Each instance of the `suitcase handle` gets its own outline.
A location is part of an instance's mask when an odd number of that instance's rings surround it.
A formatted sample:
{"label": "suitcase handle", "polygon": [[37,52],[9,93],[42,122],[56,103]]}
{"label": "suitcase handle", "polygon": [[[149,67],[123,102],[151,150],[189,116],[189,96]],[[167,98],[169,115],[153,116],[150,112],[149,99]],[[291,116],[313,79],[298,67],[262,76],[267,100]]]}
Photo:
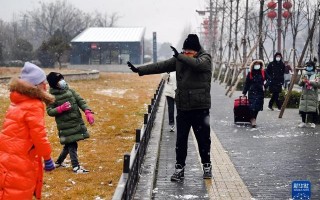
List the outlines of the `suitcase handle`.
{"label": "suitcase handle", "polygon": [[246,96],[239,96],[239,101],[240,99],[239,104],[240,105],[246,105],[246,102],[248,102],[248,97]]}
{"label": "suitcase handle", "polygon": [[243,99],[241,98],[246,99],[247,99],[247,96],[239,96],[239,99]]}

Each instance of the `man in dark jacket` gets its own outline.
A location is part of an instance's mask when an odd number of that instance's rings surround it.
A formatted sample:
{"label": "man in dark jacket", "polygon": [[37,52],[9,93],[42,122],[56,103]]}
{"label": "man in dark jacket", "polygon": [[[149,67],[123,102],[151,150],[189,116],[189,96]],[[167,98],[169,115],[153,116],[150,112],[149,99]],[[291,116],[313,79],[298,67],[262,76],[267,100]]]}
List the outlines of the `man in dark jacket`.
{"label": "man in dark jacket", "polygon": [[128,65],[133,72],[137,73],[141,76],[145,75],[176,71],[176,80],[177,86],[175,98],[177,109],[177,118],[176,116],[177,126],[176,155],[175,173],[171,177],[171,181],[182,181],[184,178],[184,170],[187,153],[188,136],[191,127],[192,127],[197,140],[199,150],[204,172],[203,177],[205,179],[210,179],[212,176],[212,170],[210,156],[210,148],[211,144],[210,129],[209,110],[211,106],[211,98],[210,94],[212,70],[211,65],[211,56],[202,49],[197,34],[189,34],[183,45],[183,53],[178,53],[176,49],[171,46],[174,53],[173,58],[164,61],[143,66],[136,68],[128,61]]}
{"label": "man in dark jacket", "polygon": [[284,75],[285,65],[282,60],[282,54],[278,52],[274,55],[274,60],[268,64],[267,71],[266,69],[267,78],[267,82],[269,89],[269,90],[272,94],[272,96],[269,102],[268,109],[269,110],[273,111],[273,106],[274,102],[275,102],[277,106],[277,110],[280,111],[282,105],[279,100],[279,94],[280,94],[282,90],[282,86],[284,82]]}

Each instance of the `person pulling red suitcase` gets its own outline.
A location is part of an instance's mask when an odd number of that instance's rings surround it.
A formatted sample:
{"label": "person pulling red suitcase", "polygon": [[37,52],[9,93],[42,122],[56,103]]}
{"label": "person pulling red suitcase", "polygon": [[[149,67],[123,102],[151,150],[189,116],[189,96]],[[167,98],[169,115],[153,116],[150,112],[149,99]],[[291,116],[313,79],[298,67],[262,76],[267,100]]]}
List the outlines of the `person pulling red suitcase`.
{"label": "person pulling red suitcase", "polygon": [[250,121],[252,128],[256,128],[256,121],[258,113],[258,112],[263,110],[264,98],[264,92],[265,90],[264,85],[265,79],[264,62],[261,60],[254,60],[250,65],[250,70],[248,74],[247,75],[242,94],[244,98],[248,92],[249,108]]}

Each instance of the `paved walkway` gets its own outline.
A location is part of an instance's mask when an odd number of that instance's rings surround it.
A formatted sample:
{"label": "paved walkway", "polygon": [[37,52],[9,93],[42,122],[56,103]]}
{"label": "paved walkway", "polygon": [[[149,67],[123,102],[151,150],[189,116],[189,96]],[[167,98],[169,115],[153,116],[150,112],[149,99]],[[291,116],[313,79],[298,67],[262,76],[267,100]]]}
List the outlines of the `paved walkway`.
{"label": "paved walkway", "polygon": [[[144,163],[135,199],[224,199],[248,200],[253,199],[291,199],[291,183],[295,180],[310,180],[312,184],[312,199],[320,199],[320,164],[319,125],[316,129],[306,128],[296,128],[300,120],[297,109],[286,109],[282,119],[278,118],[279,112],[265,110],[259,113],[257,121],[257,129],[252,129],[248,126],[234,125],[233,120],[233,100],[242,93],[236,91],[233,98],[229,98],[224,95],[225,90],[223,86],[216,83],[212,83],[211,135],[212,139],[212,149],[213,179],[204,181],[202,177],[201,163],[197,151],[197,146],[193,134],[189,135],[189,145],[185,173],[185,179],[183,183],[175,183],[170,181],[170,177],[174,171],[175,155],[175,133],[169,133],[167,109],[164,98],[162,98],[156,120],[156,132],[151,139],[147,157]],[[265,99],[265,108],[269,100]]]}
{"label": "paved walkway", "polygon": [[253,130],[249,127],[245,126],[238,126],[233,124],[233,112],[231,108],[233,107],[233,99],[241,95],[241,92],[236,92],[232,98],[227,98],[224,94],[224,87],[213,82],[212,87],[212,100],[213,104],[211,116],[211,125],[219,140],[225,149],[228,155],[251,194],[254,199],[287,199],[291,198],[291,185],[293,180],[307,180],[311,181],[312,187],[312,199],[320,199],[320,151],[320,126],[318,125],[316,129],[308,128],[298,128],[297,125],[302,122],[297,109],[286,109],[282,118],[278,118],[279,112],[267,110],[269,99],[265,99],[264,107],[264,111],[260,112],[257,119],[257,129]]}

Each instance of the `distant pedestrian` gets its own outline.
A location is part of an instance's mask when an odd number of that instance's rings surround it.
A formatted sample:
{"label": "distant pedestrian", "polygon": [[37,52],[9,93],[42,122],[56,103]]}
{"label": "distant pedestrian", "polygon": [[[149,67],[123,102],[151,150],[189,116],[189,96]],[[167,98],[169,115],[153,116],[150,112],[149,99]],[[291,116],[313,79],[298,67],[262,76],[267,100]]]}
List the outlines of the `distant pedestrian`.
{"label": "distant pedestrian", "polygon": [[282,54],[278,52],[274,54],[274,60],[268,64],[266,71],[267,84],[269,88],[269,90],[272,94],[272,96],[269,102],[268,106],[268,110],[274,111],[273,106],[273,105],[275,101],[277,107],[277,111],[280,111],[282,105],[280,101],[279,102],[279,97],[282,90],[282,86],[284,83],[284,76],[285,66],[282,60]]}
{"label": "distant pedestrian", "polygon": [[315,128],[316,126],[314,122],[318,121],[317,120],[317,116],[319,112],[318,90],[320,87],[319,77],[317,77],[315,72],[316,70],[315,63],[311,61],[310,61],[306,63],[305,71],[304,75],[303,73],[299,82],[299,86],[302,86],[302,91],[300,99],[299,109],[299,113],[302,118],[302,122],[297,126],[302,128],[307,126],[306,121],[307,123],[307,116],[312,116],[312,119],[313,123],[310,123],[310,127]]}
{"label": "distant pedestrian", "polygon": [[210,127],[209,110],[211,106],[211,98],[210,94],[212,70],[211,63],[211,58],[210,54],[206,53],[200,44],[198,36],[195,34],[189,34],[185,40],[183,46],[183,52],[179,53],[175,48],[171,46],[174,53],[173,58],[164,61],[143,66],[136,68],[128,61],[128,65],[132,71],[139,74],[140,76],[152,74],[156,74],[176,71],[176,75],[177,87],[175,95],[175,99],[177,108],[177,115],[176,119],[177,123],[176,154],[175,172],[171,177],[171,181],[180,181],[184,180],[184,172],[187,153],[189,131],[192,126],[196,138],[203,168],[203,179],[210,179],[212,176],[212,169],[210,155],[211,140],[210,135]]}
{"label": "distant pedestrian", "polygon": [[60,137],[60,143],[64,145],[63,149],[55,163],[57,168],[60,167],[65,167],[64,161],[69,153],[74,174],[75,173],[88,173],[89,171],[84,168],[79,164],[77,151],[78,147],[77,141],[82,140],[89,138],[89,134],[82,118],[80,111],[80,109],[86,114],[86,118],[91,126],[94,122],[94,118],[93,113],[88,106],[86,102],[81,96],[68,86],[62,74],[56,72],[52,72],[48,74],[47,79],[50,86],[50,93],[54,95],[56,99],[54,103],[47,105],[47,111],[48,115],[54,117],[57,124],[59,139]]}
{"label": "distant pedestrian", "polygon": [[168,109],[169,124],[170,128],[170,132],[174,132],[175,128],[174,112],[175,108],[175,99],[176,81],[176,72],[171,72],[169,73],[165,73],[163,74],[163,78],[166,82],[166,84],[164,94],[166,97]]}
{"label": "distant pedestrian", "polygon": [[285,64],[284,77],[284,89],[289,89],[291,79],[293,71],[292,70],[291,66],[290,66],[288,61],[285,61],[284,64]]}
{"label": "distant pedestrian", "polygon": [[44,114],[45,110],[44,101],[46,104],[54,102],[54,97],[46,92],[46,76],[43,70],[32,63],[26,62],[21,71],[20,78],[13,78],[9,84],[10,94],[10,104],[8,109],[5,113],[5,117],[0,136],[0,199],[6,200],[8,199],[13,200],[17,199],[32,200],[34,195],[37,199],[41,199],[41,193],[43,182],[43,166],[42,159],[44,159],[44,171],[50,171],[54,169],[54,164],[51,158],[51,146],[48,140],[46,131]]}
{"label": "distant pedestrian", "polygon": [[263,110],[264,98],[264,83],[265,79],[264,62],[261,60],[256,60],[251,63],[250,67],[250,71],[247,75],[246,80],[242,94],[244,95],[245,97],[248,91],[249,109],[250,113],[250,120],[252,127],[252,128],[256,128],[256,120],[258,113],[258,112]]}

